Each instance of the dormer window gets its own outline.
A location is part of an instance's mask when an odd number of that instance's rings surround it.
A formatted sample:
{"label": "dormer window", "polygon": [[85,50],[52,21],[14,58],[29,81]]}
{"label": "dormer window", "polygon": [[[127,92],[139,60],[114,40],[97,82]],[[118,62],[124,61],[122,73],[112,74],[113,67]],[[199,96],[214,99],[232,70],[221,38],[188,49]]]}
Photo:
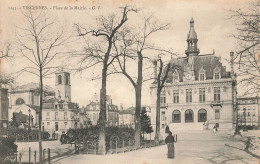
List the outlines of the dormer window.
{"label": "dormer window", "polygon": [[218,66],[214,69],[214,79],[217,80],[221,78],[220,75],[220,70]]}
{"label": "dormer window", "polygon": [[204,81],[205,80],[205,76],[204,78],[205,74],[200,73],[200,81]]}
{"label": "dormer window", "polygon": [[199,79],[200,81],[204,81],[206,79],[205,76],[205,70],[202,68],[204,67],[202,67],[199,72]]}
{"label": "dormer window", "polygon": [[219,72],[215,73],[214,74],[215,80],[219,79],[220,77],[219,76]]}
{"label": "dormer window", "polygon": [[173,81],[175,82],[179,82],[179,74],[177,70],[174,70],[173,77]]}

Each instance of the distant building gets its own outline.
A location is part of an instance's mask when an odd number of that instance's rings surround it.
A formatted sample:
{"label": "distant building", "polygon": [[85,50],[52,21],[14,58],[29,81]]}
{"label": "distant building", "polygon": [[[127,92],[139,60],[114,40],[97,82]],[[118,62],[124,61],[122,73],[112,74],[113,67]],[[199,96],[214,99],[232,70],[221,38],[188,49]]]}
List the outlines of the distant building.
{"label": "distant building", "polygon": [[[130,108],[119,110],[119,125],[122,126],[126,126],[134,128],[135,126],[135,107],[130,107]],[[142,110],[146,110],[147,112],[147,116],[151,118],[151,108],[148,106],[144,106],[140,109]]]}
{"label": "distant building", "polygon": [[0,129],[5,128],[9,127],[8,126],[8,90],[3,88],[0,88]]}
{"label": "distant building", "polygon": [[[55,132],[58,133],[66,132],[70,128],[78,128],[78,104],[71,102],[71,94],[70,73],[62,71],[55,74],[56,75],[55,82],[55,89],[47,85],[44,85],[43,90],[43,96],[42,119],[42,130],[47,131],[51,133]],[[16,88],[10,92],[10,98],[9,100],[10,104],[9,108],[10,113],[9,117],[9,121],[12,121],[13,117],[13,112],[16,116],[18,113],[29,116],[30,114],[30,119],[26,119],[30,122],[32,128],[37,128],[39,125],[39,107],[40,103],[39,84],[35,83],[30,83],[23,85]],[[28,125],[28,121],[27,123],[23,125]]]}
{"label": "distant building", "polygon": [[[219,127],[219,129],[233,129],[234,123],[234,114],[232,98],[233,94],[232,80],[233,72],[227,72],[226,67],[221,62],[219,57],[215,56],[214,52],[211,54],[199,55],[200,51],[197,44],[198,40],[194,25],[194,20],[191,18],[190,25],[190,30],[187,39],[187,50],[185,51],[186,57],[181,57],[174,59],[174,58],[169,62],[171,66],[165,86],[161,93],[161,105],[160,110],[161,134],[164,138],[166,125],[168,125],[171,130],[201,130],[205,128],[204,124],[207,120],[208,127],[212,128],[216,123]],[[156,82],[152,83],[150,88],[151,100],[151,121],[154,129],[155,129],[156,119]],[[155,65],[155,76],[157,76],[157,68]]]}
{"label": "distant building", "polygon": [[135,115],[135,107],[131,107],[126,109],[120,110],[119,111],[119,125],[122,126],[126,126],[134,128],[135,126],[135,121],[134,123]]}
{"label": "distant building", "polygon": [[[96,125],[98,124],[100,109],[100,101],[99,103],[96,93],[90,102],[90,103],[81,109],[81,114],[80,118],[81,118],[80,122],[82,123],[82,127],[84,127],[91,124],[92,125]],[[107,105],[106,110],[107,125],[112,126],[118,126],[119,124],[119,115],[118,106],[113,104],[112,101],[111,96],[107,96]]]}
{"label": "distant building", "polygon": [[250,126],[253,128],[260,127],[260,114],[259,116],[260,110],[260,103],[259,105],[260,98],[258,97],[246,97],[244,98],[239,98],[237,99],[238,107],[238,125],[243,127],[244,126]]}

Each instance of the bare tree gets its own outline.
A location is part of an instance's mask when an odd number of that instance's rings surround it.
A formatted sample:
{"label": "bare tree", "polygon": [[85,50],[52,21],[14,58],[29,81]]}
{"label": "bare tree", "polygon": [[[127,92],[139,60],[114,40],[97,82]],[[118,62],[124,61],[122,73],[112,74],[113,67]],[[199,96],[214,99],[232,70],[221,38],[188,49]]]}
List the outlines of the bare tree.
{"label": "bare tree", "polygon": [[249,8],[239,9],[232,11],[232,19],[236,22],[237,28],[237,32],[231,36],[237,39],[238,45],[239,45],[234,57],[234,64],[238,65],[238,70],[237,74],[239,79],[238,84],[243,86],[247,88],[244,93],[244,95],[250,95],[259,93],[260,89],[259,85],[260,79],[259,51],[260,49],[260,4],[255,1],[250,4]]}
{"label": "bare tree", "polygon": [[3,43],[3,46],[0,51],[0,62],[1,64],[1,60],[4,58],[12,57],[12,55],[10,55],[11,45],[11,43],[7,42],[8,43]]}
{"label": "bare tree", "polygon": [[[154,61],[154,67],[158,67],[157,66],[158,61],[159,63],[158,69],[159,68],[158,74],[156,78],[157,86],[157,91],[156,108],[156,127],[155,136],[154,141],[155,139],[155,144],[159,145],[160,127],[160,115],[161,101],[160,103],[161,97],[161,92],[163,88],[165,85],[166,80],[168,76],[169,70],[170,72],[170,63],[168,63],[165,67],[163,62],[160,56],[159,59]],[[156,68],[155,71],[157,70]],[[163,72],[164,71],[166,72]]]}
{"label": "bare tree", "polygon": [[[169,24],[165,23],[160,23],[155,19],[154,19],[153,15],[148,16],[150,17],[144,18],[143,23],[143,27],[139,29],[131,28],[132,27],[126,28],[121,32],[120,32],[118,37],[120,41],[114,42],[114,46],[116,51],[118,64],[119,64],[119,71],[116,71],[121,73],[130,81],[133,86],[135,90],[135,98],[136,102],[135,115],[135,144],[138,148],[140,145],[141,125],[140,120],[141,105],[142,89],[142,85],[144,81],[143,76],[143,66],[144,68],[143,59],[149,59],[149,57],[144,55],[146,50],[148,53],[152,50],[161,51],[161,50],[154,47],[149,41],[151,35],[157,32],[165,30],[168,28]],[[131,75],[127,69],[127,67],[131,61],[132,60],[137,61],[137,75]]]}
{"label": "bare tree", "polygon": [[55,26],[56,20],[45,12],[35,12],[28,10],[30,11],[22,12],[27,24],[23,27],[17,27],[17,40],[19,48],[18,49],[19,54],[29,62],[29,66],[23,68],[20,72],[27,72],[32,74],[38,77],[40,82],[39,88],[40,100],[39,125],[39,163],[42,163],[42,137],[41,133],[42,131],[42,115],[43,93],[43,78],[47,77],[51,74],[58,70],[58,66],[52,66],[54,60],[57,55],[63,53],[58,49],[68,43],[69,36],[67,34],[64,28]]}
{"label": "bare tree", "polygon": [[87,69],[95,66],[101,63],[103,67],[102,72],[102,85],[100,91],[100,103],[99,126],[99,133],[98,154],[105,154],[106,150],[105,138],[106,116],[106,95],[107,79],[109,66],[113,63],[117,56],[112,53],[113,49],[113,43],[115,39],[116,34],[123,25],[127,22],[129,13],[132,12],[137,12],[137,10],[127,6],[127,5],[121,8],[121,16],[119,19],[114,13],[106,17],[102,16],[97,19],[98,26],[91,29],[84,28],[78,24],[75,25],[78,32],[79,36],[81,36],[85,39],[88,34],[92,34],[92,36],[100,38],[102,40],[99,40],[102,44],[86,45],[84,54],[74,54],[77,55],[81,55],[82,57],[80,62],[80,66],[79,70]]}

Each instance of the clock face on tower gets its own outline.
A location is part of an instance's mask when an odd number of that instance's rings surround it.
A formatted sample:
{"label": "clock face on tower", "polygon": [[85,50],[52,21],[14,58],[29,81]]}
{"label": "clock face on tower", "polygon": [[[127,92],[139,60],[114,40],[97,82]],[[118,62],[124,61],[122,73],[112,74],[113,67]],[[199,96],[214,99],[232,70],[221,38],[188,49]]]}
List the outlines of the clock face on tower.
{"label": "clock face on tower", "polygon": [[188,73],[185,75],[186,79],[190,80],[192,76],[190,73]]}

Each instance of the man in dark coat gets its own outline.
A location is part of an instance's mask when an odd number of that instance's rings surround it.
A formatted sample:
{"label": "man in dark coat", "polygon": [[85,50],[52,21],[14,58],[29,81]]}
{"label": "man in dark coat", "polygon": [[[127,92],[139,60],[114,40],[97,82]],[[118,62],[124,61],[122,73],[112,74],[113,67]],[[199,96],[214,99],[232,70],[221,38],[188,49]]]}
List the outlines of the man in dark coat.
{"label": "man in dark coat", "polygon": [[174,158],[174,136],[173,138],[172,133],[173,132],[169,131],[169,135],[166,137],[165,142],[167,144],[168,152],[168,158]]}

